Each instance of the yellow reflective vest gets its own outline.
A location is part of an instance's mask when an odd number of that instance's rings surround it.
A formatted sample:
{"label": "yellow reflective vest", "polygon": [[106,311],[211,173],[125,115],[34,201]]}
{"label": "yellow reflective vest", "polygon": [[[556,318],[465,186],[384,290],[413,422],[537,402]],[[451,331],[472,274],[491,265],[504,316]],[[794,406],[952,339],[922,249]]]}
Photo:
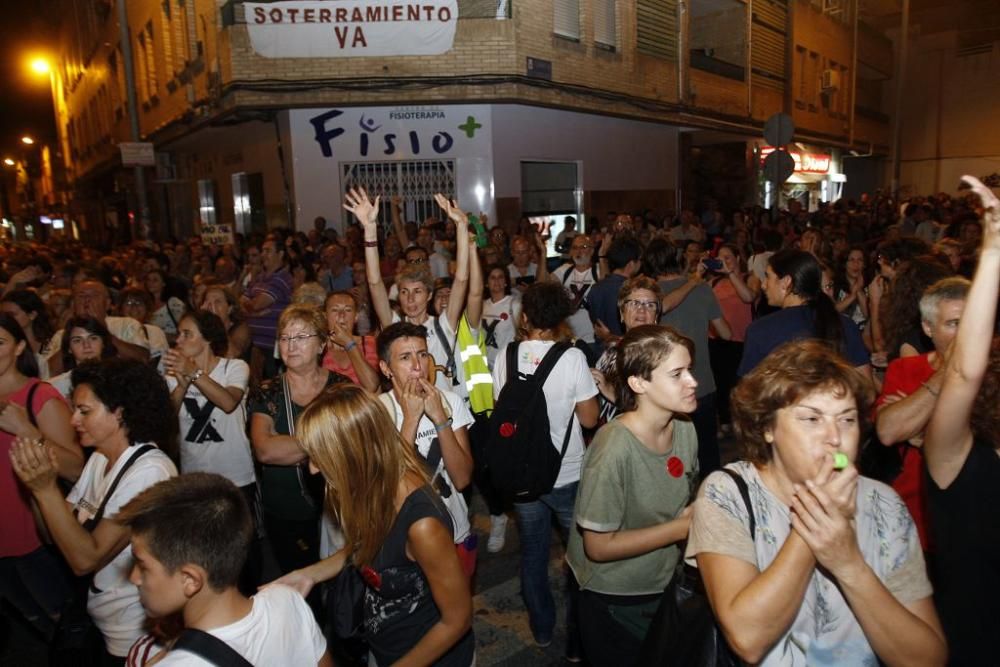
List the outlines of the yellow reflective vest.
{"label": "yellow reflective vest", "polygon": [[475,414],[484,412],[488,416],[492,411],[494,406],[492,377],[488,366],[485,348],[485,337],[482,329],[474,333],[464,313],[460,320],[457,335],[456,353],[463,367],[471,410]]}

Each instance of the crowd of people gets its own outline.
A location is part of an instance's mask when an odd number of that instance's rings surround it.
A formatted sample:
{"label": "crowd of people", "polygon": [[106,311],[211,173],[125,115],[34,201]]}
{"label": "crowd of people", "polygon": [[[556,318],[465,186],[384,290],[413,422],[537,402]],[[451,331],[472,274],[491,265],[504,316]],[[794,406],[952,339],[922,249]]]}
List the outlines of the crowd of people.
{"label": "crowd of people", "polygon": [[100,251],[70,242],[0,245],[0,500],[0,598],[51,646],[51,665],[475,665],[472,598],[480,538],[470,521],[469,494],[479,493],[490,513],[486,552],[504,551],[511,518],[517,524],[522,596],[533,641],[545,648],[557,633],[557,612],[549,568],[553,527],[566,543],[565,660],[593,665],[639,665],[674,578],[695,566],[723,639],[740,661],[766,665],[991,664],[1000,589],[1000,527],[989,499],[1000,490],[1000,348],[996,322],[1000,265],[1000,200],[973,178],[967,190],[896,202],[886,196],[825,204],[810,213],[792,199],[783,210],[636,212],[558,221],[562,228],[527,217],[494,224],[437,194],[440,219],[406,220],[406,202],[351,189],[343,198],[351,217],[340,234],[319,217],[308,233],[277,229],[224,244],[137,242]]}

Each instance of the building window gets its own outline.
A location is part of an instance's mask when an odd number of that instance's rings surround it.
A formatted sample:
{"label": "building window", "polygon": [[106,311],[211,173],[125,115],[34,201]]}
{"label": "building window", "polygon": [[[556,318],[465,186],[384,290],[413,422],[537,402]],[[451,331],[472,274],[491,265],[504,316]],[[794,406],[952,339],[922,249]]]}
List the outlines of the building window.
{"label": "building window", "polygon": [[144,42],[147,85],[150,97],[157,95],[159,87],[158,82],[156,64],[156,56],[154,38],[153,25],[150,20],[146,25],[144,33],[146,38]]}
{"label": "building window", "polygon": [[671,61],[677,61],[677,36],[679,31],[677,16],[677,0],[637,0],[636,9],[637,49],[639,53],[660,58]]}
{"label": "building window", "polygon": [[161,21],[161,31],[163,50],[163,57],[165,77],[166,79],[176,70],[175,66],[173,49],[173,31],[172,18],[170,6],[170,0],[163,0],[162,4]]}
{"label": "building window", "polygon": [[213,225],[217,224],[215,185],[213,180],[209,179],[199,179],[197,183],[199,203],[199,220],[201,225]]}
{"label": "building window", "polygon": [[617,46],[616,29],[616,4],[615,0],[594,0],[594,39],[597,44],[613,48]]}
{"label": "building window", "polygon": [[720,0],[712,3],[691,3],[690,34],[690,67],[739,81],[746,80],[746,17],[747,5],[739,0]]}
{"label": "building window", "polygon": [[579,0],[553,0],[554,14],[554,21],[553,32],[557,35],[575,40],[579,40],[580,36],[580,13]]}

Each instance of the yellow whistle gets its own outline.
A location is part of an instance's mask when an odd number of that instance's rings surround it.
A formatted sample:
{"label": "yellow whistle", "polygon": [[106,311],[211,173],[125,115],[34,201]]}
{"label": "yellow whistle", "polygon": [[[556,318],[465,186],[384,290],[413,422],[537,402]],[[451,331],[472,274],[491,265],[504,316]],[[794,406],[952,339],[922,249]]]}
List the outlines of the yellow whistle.
{"label": "yellow whistle", "polygon": [[834,453],[834,470],[840,470],[845,469],[850,463],[849,459],[846,454],[840,452]]}

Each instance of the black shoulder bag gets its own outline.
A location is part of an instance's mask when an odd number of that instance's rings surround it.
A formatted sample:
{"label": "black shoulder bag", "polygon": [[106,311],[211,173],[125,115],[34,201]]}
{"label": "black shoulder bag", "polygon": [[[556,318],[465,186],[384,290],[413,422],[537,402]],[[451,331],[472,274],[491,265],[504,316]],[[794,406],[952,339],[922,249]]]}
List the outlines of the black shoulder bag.
{"label": "black shoulder bag", "polygon": [[[640,650],[639,665],[697,665],[701,667],[737,667],[744,664],[728,645],[712,611],[699,570],[684,563],[682,557],[656,611]],[[741,475],[729,469],[723,468],[736,484],[748,512],[751,537],[755,538],[756,523],[747,484]]]}
{"label": "black shoulder bag", "polygon": [[199,656],[217,667],[253,667],[252,664],[224,641],[207,632],[187,627],[179,636],[171,650],[176,650],[180,649]]}

